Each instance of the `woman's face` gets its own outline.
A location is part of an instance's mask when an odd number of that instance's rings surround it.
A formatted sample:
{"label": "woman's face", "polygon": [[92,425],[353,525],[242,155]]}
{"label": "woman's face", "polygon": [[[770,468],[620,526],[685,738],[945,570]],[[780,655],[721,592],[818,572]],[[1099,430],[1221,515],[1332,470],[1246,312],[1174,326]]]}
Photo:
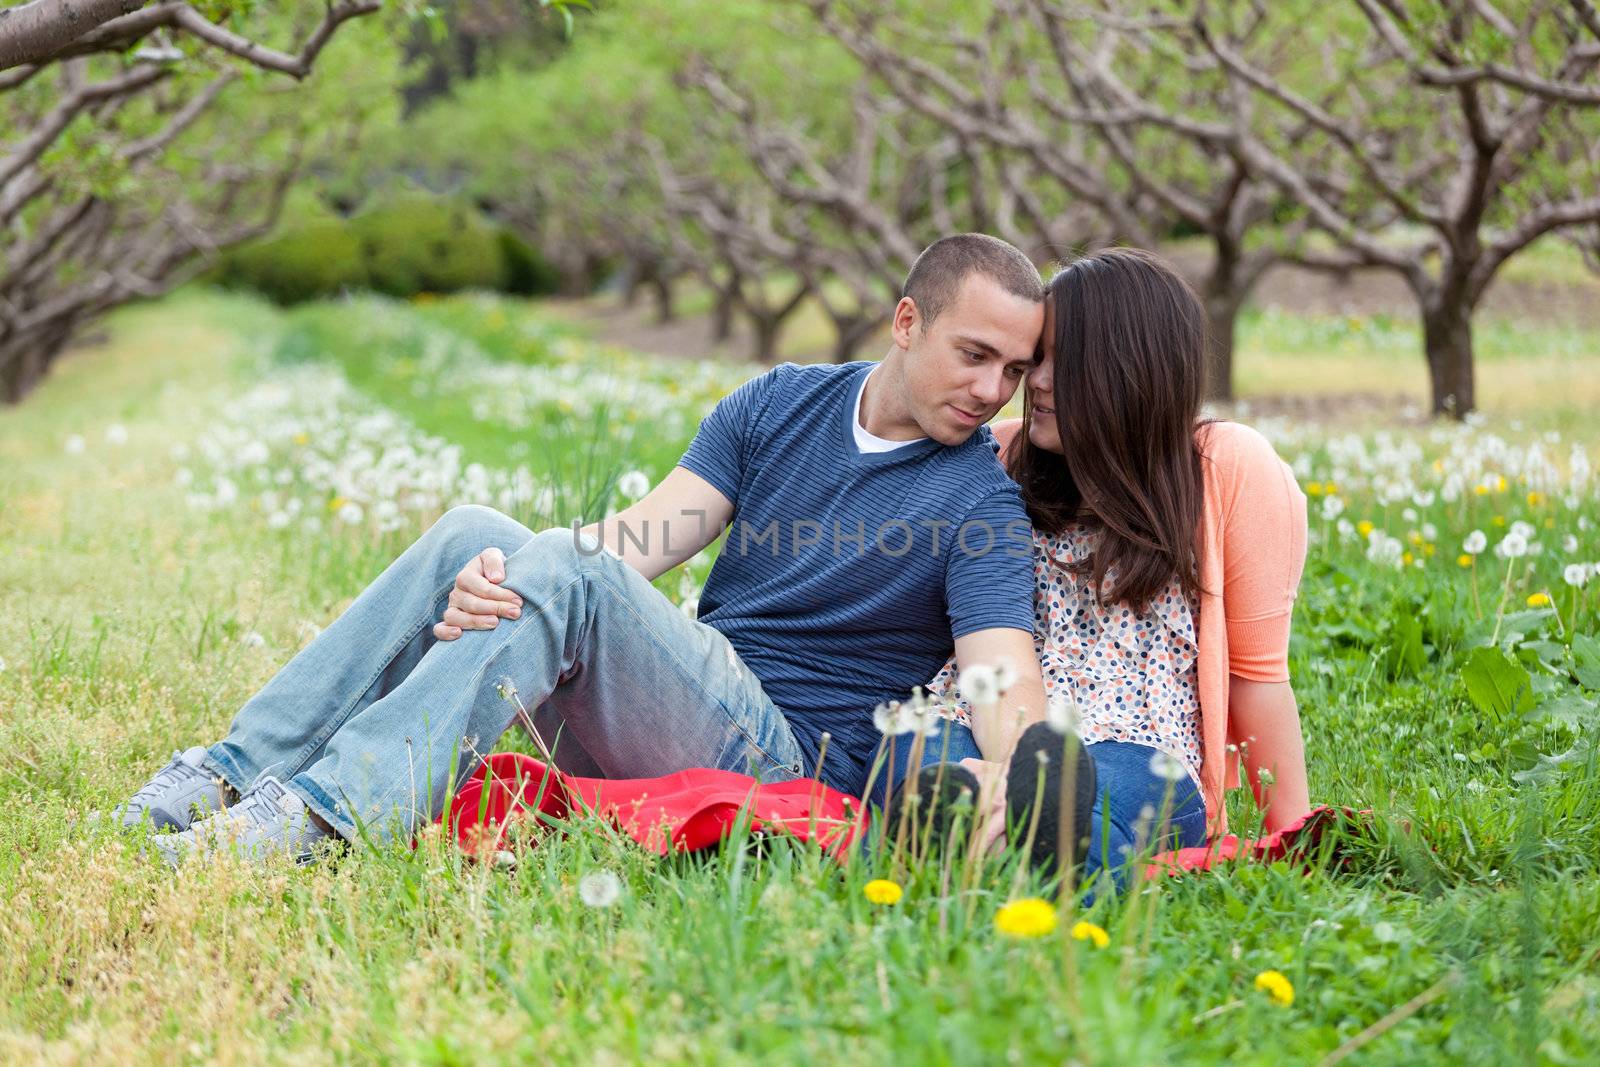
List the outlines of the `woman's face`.
{"label": "woman's face", "polygon": [[1025,379],[1028,403],[1031,409],[1029,436],[1031,443],[1042,450],[1058,454],[1064,453],[1055,407],[1054,385],[1055,341],[1055,322],[1054,301],[1047,296],[1041,346],[1041,358]]}

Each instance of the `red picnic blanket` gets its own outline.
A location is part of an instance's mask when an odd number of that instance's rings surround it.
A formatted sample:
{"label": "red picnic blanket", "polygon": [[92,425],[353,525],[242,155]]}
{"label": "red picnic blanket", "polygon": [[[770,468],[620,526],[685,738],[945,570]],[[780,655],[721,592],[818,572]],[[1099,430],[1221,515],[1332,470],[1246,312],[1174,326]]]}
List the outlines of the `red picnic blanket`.
{"label": "red picnic blanket", "polygon": [[[439,819],[469,856],[500,851],[512,823],[529,814],[543,817],[541,823],[591,812],[607,820],[652,852],[695,851],[715,846],[747,818],[749,830],[781,833],[816,842],[840,860],[867,827],[867,814],[859,800],[807,778],[763,785],[750,776],[712,769],[691,769],[651,779],[602,779],[571,776],[532,757],[512,752],[491,755],[452,799]],[[1242,839],[1230,834],[1203,845],[1154,855],[1145,872],[1147,880],[1242,861],[1267,862],[1308,854],[1331,828],[1359,817],[1351,810],[1319,806],[1288,827],[1259,839]]]}
{"label": "red picnic blanket", "polygon": [[602,779],[571,776],[525,754],[500,753],[489,756],[452,800],[438,821],[450,828],[456,841],[469,855],[500,850],[512,821],[532,812],[554,820],[591,812],[606,819],[652,852],[694,851],[714,846],[746,818],[750,830],[783,833],[805,840],[815,840],[828,852],[840,858],[866,826],[866,814],[856,799],[807,778],[766,785],[747,775],[711,769],[691,769],[651,779]]}

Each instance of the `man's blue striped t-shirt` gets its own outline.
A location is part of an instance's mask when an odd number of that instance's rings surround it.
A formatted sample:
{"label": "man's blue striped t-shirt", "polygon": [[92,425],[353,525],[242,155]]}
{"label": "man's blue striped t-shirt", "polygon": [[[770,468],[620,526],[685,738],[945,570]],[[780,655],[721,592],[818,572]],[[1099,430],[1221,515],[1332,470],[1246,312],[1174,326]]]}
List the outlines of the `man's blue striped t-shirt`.
{"label": "man's blue striped t-shirt", "polygon": [[902,698],[932,678],[952,652],[954,638],[993,627],[1033,631],[1031,532],[1018,488],[1004,473],[987,426],[956,447],[924,439],[884,453],[860,453],[853,435],[856,394],[874,363],[858,362],[843,365],[779,366],[727,395],[704,420],[679,465],[707,480],[734,504],[733,520],[701,596],[699,619],[723,633],[787,718],[805,753],[808,773],[814,773],[822,732],[831,734],[821,778],[837,788],[860,794],[879,738],[870,712],[880,702]]}

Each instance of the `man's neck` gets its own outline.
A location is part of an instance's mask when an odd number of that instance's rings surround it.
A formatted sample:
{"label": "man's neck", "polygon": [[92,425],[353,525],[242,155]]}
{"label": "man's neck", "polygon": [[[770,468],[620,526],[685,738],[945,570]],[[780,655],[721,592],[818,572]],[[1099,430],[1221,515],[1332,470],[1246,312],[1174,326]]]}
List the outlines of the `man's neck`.
{"label": "man's neck", "polygon": [[901,386],[901,350],[895,347],[869,374],[865,384],[860,407],[860,424],[866,432],[881,439],[893,441],[911,441],[928,436],[898,401],[903,392]]}

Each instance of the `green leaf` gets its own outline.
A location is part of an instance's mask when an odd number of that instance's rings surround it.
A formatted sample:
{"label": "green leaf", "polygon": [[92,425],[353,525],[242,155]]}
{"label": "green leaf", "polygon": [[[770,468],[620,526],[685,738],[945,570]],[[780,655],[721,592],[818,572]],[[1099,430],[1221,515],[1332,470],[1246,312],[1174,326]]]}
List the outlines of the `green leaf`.
{"label": "green leaf", "polygon": [[1425,668],[1427,659],[1423,643],[1421,623],[1416,615],[1409,611],[1404,611],[1396,616],[1390,632],[1390,644],[1384,659],[1392,677],[1397,678],[1420,675]]}
{"label": "green leaf", "polygon": [[1600,640],[1588,634],[1574,633],[1572,638],[1571,649],[1574,661],[1574,672],[1580,684],[1586,689],[1600,691]]}
{"label": "green leaf", "polygon": [[1534,707],[1530,673],[1498,648],[1489,647],[1472,650],[1461,672],[1471,702],[1480,711],[1503,719],[1510,715],[1523,715]]}

